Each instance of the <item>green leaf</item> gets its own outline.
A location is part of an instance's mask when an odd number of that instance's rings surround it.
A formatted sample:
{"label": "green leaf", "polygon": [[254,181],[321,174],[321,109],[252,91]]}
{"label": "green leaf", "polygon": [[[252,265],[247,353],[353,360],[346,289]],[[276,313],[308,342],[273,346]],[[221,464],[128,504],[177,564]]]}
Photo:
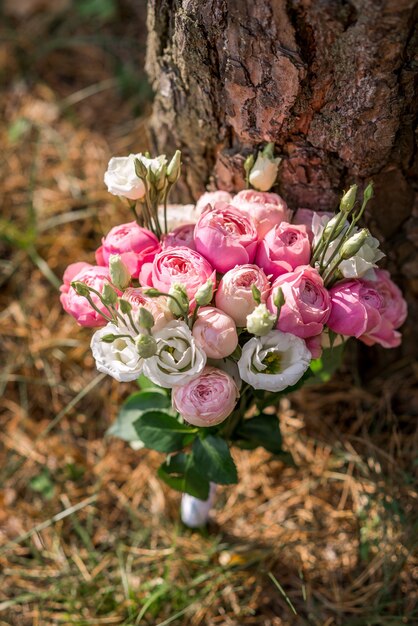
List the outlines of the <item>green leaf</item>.
{"label": "green leaf", "polygon": [[324,349],[320,358],[312,361],[309,369],[314,373],[314,377],[311,382],[315,383],[320,382],[326,382],[330,380],[332,376],[341,365],[345,346],[345,342],[335,347]]}
{"label": "green leaf", "polygon": [[134,423],[134,427],[140,440],[144,443],[146,447],[162,452],[171,452],[180,450],[185,446],[192,442],[196,435],[198,429],[193,429],[180,422],[166,411],[149,410],[141,415]]}
{"label": "green leaf", "polygon": [[156,389],[137,392],[129,396],[120,409],[117,419],[108,430],[106,434],[118,437],[129,442],[138,440],[138,434],[133,425],[133,424],[145,411],[159,409],[167,409],[170,405],[170,400],[166,394]]}
{"label": "green leaf", "polygon": [[167,390],[163,388],[158,386],[145,376],[146,375],[141,374],[137,380],[138,381],[136,381],[141,390],[160,390],[168,396],[168,394]]}
{"label": "green leaf", "polygon": [[196,463],[200,467],[204,468],[205,473],[210,480],[218,484],[232,484],[237,483],[238,479],[236,467],[231,455],[229,448],[225,440],[219,437],[213,435],[209,435],[202,439],[195,439],[193,446],[193,451]]}
{"label": "green leaf", "polygon": [[201,475],[196,465],[193,454],[179,453],[165,461],[160,467],[158,471],[158,476],[172,488],[184,493],[187,493],[202,500],[206,500],[209,495],[209,481],[207,477]]}
{"label": "green leaf", "polygon": [[236,432],[235,435],[238,440],[243,440],[243,445],[239,447],[247,447],[251,449],[261,446],[273,454],[282,454],[282,438],[280,430],[278,416],[261,413],[260,415],[252,418],[243,420]]}

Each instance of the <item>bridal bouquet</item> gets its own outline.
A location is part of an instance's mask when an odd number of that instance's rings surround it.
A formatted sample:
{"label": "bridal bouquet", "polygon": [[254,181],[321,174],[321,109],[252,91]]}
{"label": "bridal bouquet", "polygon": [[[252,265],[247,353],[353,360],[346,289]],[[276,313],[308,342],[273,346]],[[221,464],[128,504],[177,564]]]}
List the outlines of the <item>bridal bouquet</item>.
{"label": "bridal bouquet", "polygon": [[237,472],[229,447],[233,445],[252,450],[260,445],[274,455],[290,456],[282,450],[279,422],[274,408],[281,395],[291,392],[309,380],[324,380],[335,366],[349,337],[355,337],[367,345],[398,346],[401,339],[398,329],[406,318],[406,302],[386,271],[375,266],[383,256],[376,238],[358,224],[373,193],[370,183],[359,200],[356,184],[343,195],[336,214],[300,209],[293,214],[279,195],[268,192],[275,181],[279,159],[273,157],[273,144],[269,145],[245,162],[248,188],[232,196],[225,191],[205,192],[195,206],[168,206],[167,195],[180,176],[181,156],[178,151],[169,163],[164,155],[154,158],[140,154],[111,159],[104,179],[110,193],[127,198],[135,220],[112,228],[96,252],[96,264],[74,263],[65,270],[61,292],[62,306],[80,325],[96,328],[90,344],[97,368],[121,382],[137,381],[140,389],[128,398],[109,432],[130,442],[135,447],[147,447],[167,454],[158,472],[161,479],[174,488],[202,500],[208,499],[211,484],[237,483]]}

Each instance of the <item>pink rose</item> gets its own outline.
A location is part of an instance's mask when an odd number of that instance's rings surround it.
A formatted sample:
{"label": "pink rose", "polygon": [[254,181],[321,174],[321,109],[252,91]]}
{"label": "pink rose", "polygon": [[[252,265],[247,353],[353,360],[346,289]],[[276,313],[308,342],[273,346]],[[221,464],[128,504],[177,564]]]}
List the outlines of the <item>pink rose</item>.
{"label": "pink rose", "polygon": [[238,209],[227,203],[220,202],[215,204],[213,210],[206,210],[199,219],[196,225],[194,235],[196,250],[206,258],[218,272],[224,273],[235,266],[253,262],[257,245],[257,233],[254,223],[251,218],[242,214]]}
{"label": "pink rose", "polygon": [[320,217],[328,216],[331,219],[334,215],[334,213],[325,211],[317,212],[310,209],[303,208],[299,208],[295,213],[292,220],[293,224],[306,226],[306,229],[310,242],[312,242],[314,235],[312,228],[314,215],[316,214]]}
{"label": "pink rose", "polygon": [[176,228],[172,231],[168,233],[164,237],[162,244],[163,249],[166,249],[170,247],[179,247],[177,246],[187,247],[195,251],[194,236],[194,232],[195,224],[186,224]]}
{"label": "pink rose", "polygon": [[[77,294],[75,290],[69,284],[64,283],[60,289],[61,293],[60,300],[65,311],[74,317],[79,325],[90,327],[99,327],[104,326],[107,322],[89,303],[85,297]],[[107,268],[85,264],[88,266],[83,268],[78,273],[74,274],[71,265],[67,270],[65,276],[65,280],[78,281],[82,282],[100,292],[101,294],[104,284],[110,282],[110,276]],[[109,315],[107,308],[101,303],[99,297],[91,293],[92,300],[99,310]]]}
{"label": "pink rose", "polygon": [[215,296],[216,306],[228,314],[235,322],[238,327],[245,327],[247,315],[253,312],[257,305],[253,297],[252,288],[254,284],[259,290],[261,294],[261,303],[266,303],[270,290],[271,285],[263,270],[256,265],[246,264],[234,268],[228,271],[222,278],[220,282]]}
{"label": "pink rose", "polygon": [[308,264],[311,256],[311,247],[305,226],[292,225],[282,221],[280,225],[276,226],[269,231],[263,240],[259,242],[256,257],[256,262],[265,272],[269,276],[273,276],[273,279],[294,269],[299,266]]}
{"label": "pink rose", "polygon": [[198,200],[196,204],[196,213],[199,214],[203,212],[209,204],[212,208],[217,202],[224,202],[229,203],[232,197],[230,193],[221,190],[217,190],[212,192],[205,192]]}
{"label": "pink rose", "polygon": [[261,240],[270,229],[284,221],[289,221],[291,214],[284,200],[277,194],[258,191],[251,189],[241,191],[233,197],[231,204],[253,219],[255,223],[259,239]]}
{"label": "pink rose", "polygon": [[102,258],[105,265],[108,265],[110,255],[115,254],[120,255],[121,259],[128,269],[132,277],[137,278],[144,263],[152,261],[154,257],[161,249],[158,239],[151,231],[141,227],[134,221],[129,223],[123,224],[112,228],[108,234],[103,238],[101,247],[97,252],[98,259]]}
{"label": "pink rose", "polygon": [[214,307],[203,307],[198,310],[198,315],[196,321],[193,326],[192,333],[196,343],[206,354],[208,358],[217,359],[225,358],[234,352],[238,344],[238,337],[234,320],[224,312]]}
{"label": "pink rose", "polygon": [[127,288],[124,292],[122,297],[132,305],[132,310],[134,321],[140,306],[146,309],[153,315],[155,323],[152,329],[153,332],[159,331],[166,326],[168,322],[172,320],[173,316],[169,310],[167,304],[167,298],[162,296],[157,298],[152,298],[144,295],[141,288]]}
{"label": "pink rose", "polygon": [[168,248],[157,254],[152,263],[143,265],[140,275],[140,281],[142,285],[156,288],[167,294],[173,283],[181,283],[185,286],[189,299],[193,300],[195,294],[199,287],[203,285],[210,277],[213,281],[214,287],[216,286],[216,273],[211,266],[208,261],[197,252],[186,247]]}
{"label": "pink rose", "polygon": [[335,332],[347,336],[355,336],[368,345],[379,344],[386,348],[397,347],[401,341],[401,334],[396,330],[405,320],[407,311],[405,302],[400,291],[390,278],[388,272],[381,270],[376,271],[377,281],[368,281],[360,279],[344,281],[336,284],[330,291],[332,302],[332,311],[328,323],[329,328]]}
{"label": "pink rose", "polygon": [[238,389],[233,379],[225,372],[214,367],[206,366],[200,375],[183,386],[174,387],[172,391],[172,402],[174,407],[188,423],[201,427],[209,427],[221,423],[229,416],[235,407],[239,394]]}
{"label": "pink rose", "polygon": [[323,281],[317,270],[309,266],[301,266],[294,271],[283,275],[276,279],[272,286],[271,294],[268,301],[268,307],[274,314],[277,310],[273,302],[273,298],[278,286],[282,289],[285,301],[282,307],[277,327],[281,331],[291,333],[302,338],[308,338],[320,334],[330,315],[331,305],[330,295],[323,285]]}

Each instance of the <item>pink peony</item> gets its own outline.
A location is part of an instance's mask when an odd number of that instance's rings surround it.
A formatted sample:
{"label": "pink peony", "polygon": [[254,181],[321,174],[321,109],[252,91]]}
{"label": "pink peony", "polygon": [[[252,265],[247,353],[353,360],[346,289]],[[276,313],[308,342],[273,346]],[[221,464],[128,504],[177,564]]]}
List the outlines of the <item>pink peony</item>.
{"label": "pink peony", "polygon": [[199,215],[206,209],[209,204],[212,208],[217,202],[223,202],[230,203],[232,196],[227,191],[217,190],[212,192],[205,192],[198,200],[196,204],[196,213]]}
{"label": "pink peony", "polygon": [[323,347],[321,342],[322,340],[322,333],[321,335],[317,335],[310,337],[305,340],[306,346],[312,355],[312,359],[318,359],[322,356]]}
{"label": "pink peony", "polygon": [[[60,289],[61,293],[60,300],[65,311],[74,317],[79,325],[90,327],[97,327],[104,326],[107,322],[89,303],[85,297],[77,294],[75,290],[71,287],[69,283],[64,282]],[[78,273],[74,274],[73,270],[73,266],[83,264],[74,264],[69,267],[64,275],[66,281],[80,281],[93,288],[101,294],[104,284],[110,282],[110,277],[108,269],[100,266],[92,266],[84,263],[87,267],[82,268]],[[98,296],[91,294],[92,300],[97,307],[106,314],[109,315],[108,311],[100,301]]]}
{"label": "pink peony", "polygon": [[383,270],[376,270],[377,281],[368,281],[359,279],[344,281],[336,284],[330,291],[332,302],[332,310],[328,323],[329,328],[335,332],[343,335],[356,337],[368,345],[379,344],[386,348],[398,347],[402,337],[396,329],[405,321],[407,311],[405,302],[400,291],[390,278],[389,273]]}
{"label": "pink peony", "polygon": [[256,257],[256,263],[264,270],[266,274],[274,279],[283,274],[290,272],[299,266],[308,264],[311,256],[311,247],[305,226],[292,225],[286,222],[282,222],[279,226],[276,226],[269,231],[263,240],[259,242]]}
{"label": "pink peony", "polygon": [[238,344],[238,337],[234,320],[224,312],[214,307],[204,307],[199,309],[197,319],[193,326],[192,333],[196,343],[206,354],[208,358],[217,359],[225,358],[234,352]]}
{"label": "pink peony", "polygon": [[192,301],[197,290],[201,286],[211,277],[216,287],[216,273],[207,260],[195,251],[183,246],[164,250],[156,255],[153,262],[143,266],[140,275],[140,281],[142,285],[156,288],[167,294],[173,283],[182,283],[186,288],[188,296]]}
{"label": "pink peony", "polygon": [[160,251],[161,247],[157,237],[150,231],[141,227],[134,221],[129,223],[123,224],[112,228],[108,234],[103,238],[101,247],[96,252],[96,257],[99,261],[103,259],[103,264],[108,265],[110,255],[115,254],[119,254],[122,260],[127,267],[132,277],[137,278],[144,263],[151,262],[156,254]]}
{"label": "pink peony", "polygon": [[261,302],[266,303],[270,290],[271,285],[263,270],[256,265],[247,264],[235,267],[227,272],[222,278],[219,284],[215,298],[217,307],[229,315],[239,327],[246,327],[246,317],[253,312],[257,305],[253,297],[252,288],[254,284],[259,290],[261,294]]}
{"label": "pink peony", "polygon": [[122,298],[132,304],[132,311],[134,319],[140,307],[143,307],[153,314],[155,323],[152,329],[153,332],[161,330],[167,323],[173,319],[173,316],[169,310],[167,304],[167,298],[162,296],[157,298],[152,298],[143,294],[143,290],[140,288],[129,288],[124,291]]}
{"label": "pink peony", "polygon": [[360,279],[341,281],[331,288],[330,293],[332,305],[332,310],[327,325],[334,332],[346,336],[353,336],[358,338],[371,331],[379,325],[381,320],[380,311],[383,304],[382,298],[374,287],[370,282]]}
{"label": "pink peony", "polygon": [[239,396],[239,391],[232,377],[225,372],[214,367],[206,366],[200,375],[182,386],[174,387],[172,391],[172,400],[173,406],[189,424],[201,427],[209,427],[220,423],[226,419],[232,412]]}
{"label": "pink peony", "polygon": [[212,210],[208,209],[201,216],[196,225],[194,235],[196,250],[206,258],[218,272],[224,273],[235,266],[253,262],[257,245],[257,233],[254,223],[250,217],[243,215],[235,206],[222,202],[217,202]]}
{"label": "pink peony", "polygon": [[164,237],[162,244],[163,249],[166,249],[170,247],[176,247],[180,246],[187,247],[195,251],[194,236],[194,232],[195,224],[186,224],[176,228],[172,231],[168,233]]}
{"label": "pink peony", "polygon": [[63,275],[63,283],[60,288],[61,293],[68,293],[71,286],[71,282],[73,281],[75,276],[83,270],[89,268],[94,267],[90,264],[85,262],[76,262],[68,265]]}
{"label": "pink peony", "polygon": [[233,197],[231,204],[236,207],[246,215],[250,216],[254,221],[257,229],[258,237],[261,240],[270,229],[284,221],[289,221],[291,214],[284,200],[278,194],[257,191],[252,189],[247,189],[240,192]]}
{"label": "pink peony", "polygon": [[281,331],[291,333],[302,338],[308,338],[320,334],[330,315],[331,303],[329,294],[323,285],[323,281],[317,270],[309,266],[302,266],[293,271],[281,276],[273,283],[267,307],[273,312],[278,311],[272,301],[277,288],[281,287],[286,302],[282,307],[277,327]]}
{"label": "pink peony", "polygon": [[313,219],[314,215],[318,215],[319,218],[326,216],[330,219],[334,216],[334,213],[325,211],[317,212],[310,209],[303,208],[299,208],[293,215],[292,223],[296,225],[302,225],[306,226],[306,229],[310,242],[312,242],[314,235],[312,228],[313,224]]}

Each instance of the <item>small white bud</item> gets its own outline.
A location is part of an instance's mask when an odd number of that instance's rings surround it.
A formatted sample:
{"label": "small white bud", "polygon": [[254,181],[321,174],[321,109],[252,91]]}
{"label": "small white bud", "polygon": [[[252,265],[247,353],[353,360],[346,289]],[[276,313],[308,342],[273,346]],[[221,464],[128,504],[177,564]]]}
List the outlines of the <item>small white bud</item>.
{"label": "small white bud", "polygon": [[271,313],[267,308],[265,304],[259,304],[256,308],[252,313],[247,316],[247,328],[248,332],[257,336],[263,336],[270,332],[273,328],[276,322],[276,315]]}
{"label": "small white bud", "polygon": [[264,149],[263,151],[258,152],[257,158],[250,172],[249,179],[250,184],[256,189],[260,191],[269,191],[276,181],[278,169],[281,159],[279,158],[274,158],[273,154],[274,148],[274,143],[269,143]]}
{"label": "small white bud", "polygon": [[119,255],[110,255],[109,260],[109,270],[111,281],[118,289],[122,290],[126,289],[129,285],[131,281],[131,275],[126,265],[124,264]]}

